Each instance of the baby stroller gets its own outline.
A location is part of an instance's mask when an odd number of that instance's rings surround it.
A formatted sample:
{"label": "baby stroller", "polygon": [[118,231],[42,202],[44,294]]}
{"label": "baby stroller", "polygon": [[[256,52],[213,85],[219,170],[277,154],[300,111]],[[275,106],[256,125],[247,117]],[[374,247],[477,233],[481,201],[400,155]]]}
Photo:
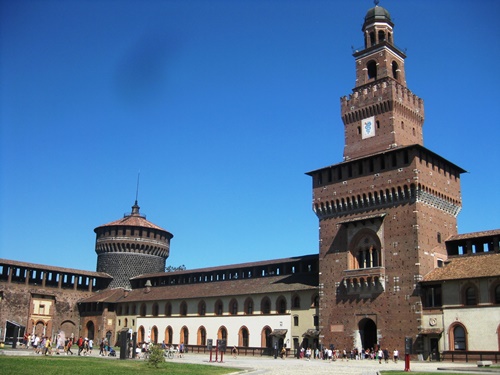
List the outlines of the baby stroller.
{"label": "baby stroller", "polygon": [[116,357],[116,351],[111,347],[109,347],[109,352],[108,356],[115,357]]}

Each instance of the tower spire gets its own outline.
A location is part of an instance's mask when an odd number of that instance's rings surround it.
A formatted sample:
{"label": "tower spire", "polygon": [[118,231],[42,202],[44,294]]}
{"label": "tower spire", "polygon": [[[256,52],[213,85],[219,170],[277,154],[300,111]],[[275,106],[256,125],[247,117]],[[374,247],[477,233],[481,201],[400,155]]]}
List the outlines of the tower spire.
{"label": "tower spire", "polygon": [[133,206],[132,207],[132,211],[131,215],[139,215],[139,212],[140,208],[138,205],[138,194],[139,188],[140,174],[140,170],[138,173],[136,189],[136,193],[135,202]]}
{"label": "tower spire", "polygon": [[140,175],[140,171],[138,172],[137,181],[136,190],[135,205],[139,204],[138,203],[138,193],[139,189]]}

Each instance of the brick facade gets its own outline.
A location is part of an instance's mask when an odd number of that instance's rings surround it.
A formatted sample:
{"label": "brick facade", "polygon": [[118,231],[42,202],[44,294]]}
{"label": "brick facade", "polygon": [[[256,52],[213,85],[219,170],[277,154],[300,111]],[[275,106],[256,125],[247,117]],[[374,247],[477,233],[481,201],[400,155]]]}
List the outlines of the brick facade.
{"label": "brick facade", "polygon": [[418,282],[435,267],[437,259],[446,259],[445,239],[457,233],[456,216],[461,209],[460,175],[462,169],[423,147],[422,127],[424,119],[423,101],[405,87],[404,54],[393,45],[393,25],[387,11],[377,6],[367,13],[363,30],[365,34],[365,49],[354,54],[356,62],[356,86],[349,98],[341,98],[342,118],[345,130],[344,162],[308,173],[313,179],[313,207],[319,219],[320,229],[320,337],[323,345],[335,344],[339,349],[385,347],[390,348],[403,347],[405,337],[418,337],[422,311]]}

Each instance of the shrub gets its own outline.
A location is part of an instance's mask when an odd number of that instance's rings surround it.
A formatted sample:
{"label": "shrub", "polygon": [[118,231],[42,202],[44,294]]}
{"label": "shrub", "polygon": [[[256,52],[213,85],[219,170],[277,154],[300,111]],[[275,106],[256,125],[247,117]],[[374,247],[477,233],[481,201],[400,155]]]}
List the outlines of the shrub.
{"label": "shrub", "polygon": [[159,364],[164,362],[164,352],[160,345],[153,345],[151,344],[149,348],[149,357],[147,360],[148,365],[152,367],[158,368]]}

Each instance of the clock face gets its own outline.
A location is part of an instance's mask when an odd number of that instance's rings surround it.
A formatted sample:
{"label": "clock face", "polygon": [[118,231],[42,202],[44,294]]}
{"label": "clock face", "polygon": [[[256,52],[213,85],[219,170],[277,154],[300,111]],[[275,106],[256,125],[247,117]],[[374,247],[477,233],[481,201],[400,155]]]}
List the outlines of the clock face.
{"label": "clock face", "polygon": [[373,115],[372,117],[366,118],[361,121],[361,126],[362,130],[361,135],[362,133],[362,139],[370,138],[371,137],[375,136],[375,118]]}

